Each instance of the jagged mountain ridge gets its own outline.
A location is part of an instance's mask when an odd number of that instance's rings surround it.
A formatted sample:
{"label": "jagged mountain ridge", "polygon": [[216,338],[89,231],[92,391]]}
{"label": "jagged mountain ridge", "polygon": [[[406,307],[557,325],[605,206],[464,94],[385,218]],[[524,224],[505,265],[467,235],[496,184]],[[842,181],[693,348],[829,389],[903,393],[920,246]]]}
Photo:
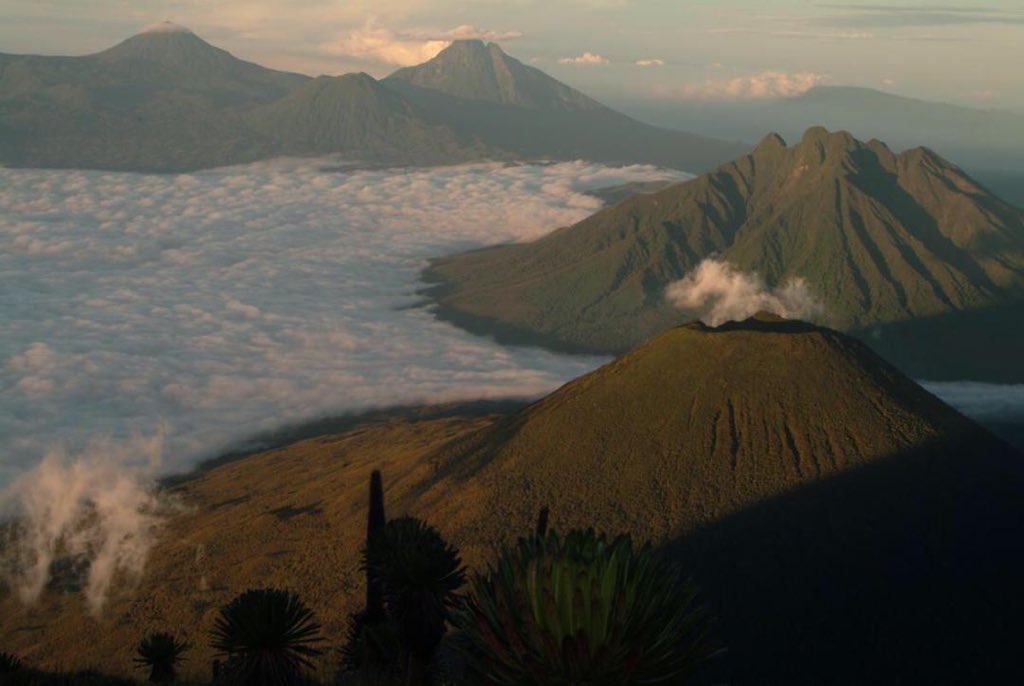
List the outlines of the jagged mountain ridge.
{"label": "jagged mountain ridge", "polygon": [[989,193],[954,165],[924,148],[895,154],[879,141],[860,142],[845,132],[830,133],[819,127],[808,130],[798,145],[789,148],[778,135],[768,136],[749,154],[704,175],[653,194],[634,197],[531,243],[497,247],[436,260],[428,270],[443,315],[474,329],[534,336],[556,346],[603,352],[621,350],[696,313],[680,311],[665,296],[666,287],[712,257],[763,276],[771,286],[802,277],[825,308],[832,323],[846,329],[981,308],[1024,296],[1024,213]]}

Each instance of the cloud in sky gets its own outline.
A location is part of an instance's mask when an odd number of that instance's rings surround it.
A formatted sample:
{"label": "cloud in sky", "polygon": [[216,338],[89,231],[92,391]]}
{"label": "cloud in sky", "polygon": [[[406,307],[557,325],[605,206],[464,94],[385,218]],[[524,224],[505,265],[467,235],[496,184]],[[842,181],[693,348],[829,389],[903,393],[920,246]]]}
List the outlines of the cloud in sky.
{"label": "cloud in sky", "polygon": [[825,75],[810,71],[788,72],[777,70],[766,70],[758,73],[722,79],[713,79],[697,83],[688,83],[677,86],[663,85],[656,88],[656,94],[662,97],[676,97],[700,99],[748,99],[795,96],[805,92],[826,78]]}
{"label": "cloud in sky", "polygon": [[334,40],[322,45],[321,50],[327,54],[356,59],[374,61],[390,65],[409,66],[421,63],[434,57],[454,40],[477,39],[492,41],[507,41],[519,38],[523,35],[515,31],[482,30],[468,24],[463,24],[445,31],[432,31],[424,29],[415,29],[397,32],[378,26],[374,21],[369,21],[359,28],[343,33]]}
{"label": "cloud in sky", "polygon": [[609,59],[600,54],[588,51],[574,57],[565,57],[558,59],[558,63],[566,65],[587,66],[591,66],[606,65],[610,63]]}
{"label": "cloud in sky", "polygon": [[897,6],[842,3],[831,3],[818,6],[826,9],[839,10],[840,14],[824,17],[819,20],[822,24],[839,27],[856,26],[886,28],[895,27],[948,26],[971,24],[985,24],[1024,25],[1024,10],[1013,10],[990,7],[939,5]]}
{"label": "cloud in sky", "polygon": [[[166,19],[188,26],[201,37],[241,57],[270,67],[314,75],[365,71],[380,79],[398,67],[432,56],[447,41],[466,35],[507,42],[510,34],[524,33],[529,39],[508,48],[515,57],[529,63],[557,64],[556,59],[588,51],[610,57],[612,64],[633,64],[638,57],[664,59],[664,68],[633,69],[630,79],[616,68],[561,69],[569,84],[614,103],[649,97],[656,82],[670,72],[673,83],[695,83],[714,76],[698,68],[717,60],[753,73],[772,68],[827,73],[839,84],[877,84],[884,75],[897,80],[904,94],[934,100],[962,99],[965,92],[992,91],[1001,94],[996,101],[976,104],[1022,109],[1024,96],[1007,65],[1019,62],[1020,42],[1014,32],[1024,15],[1019,0],[979,0],[947,4],[937,1],[897,11],[878,0],[863,6],[838,1],[827,7],[814,2],[735,0],[728,2],[669,3],[628,0],[571,0],[544,3],[533,0],[467,3],[446,0],[234,0],[67,1],[6,0],[0,4],[0,53],[84,54],[107,48],[148,24]],[[943,14],[942,20],[906,25],[917,11]],[[465,24],[477,29],[467,33],[451,30]],[[370,16],[376,21],[367,32],[364,27]]]}
{"label": "cloud in sky", "polygon": [[0,489],[61,442],[70,454],[83,453],[97,435],[125,442],[135,433],[150,435],[166,424],[164,469],[179,470],[261,433],[310,419],[394,404],[540,394],[594,367],[599,359],[569,357],[528,348],[505,348],[435,320],[420,304],[418,273],[427,258],[489,244],[528,239],[582,219],[600,207],[600,202],[580,190],[632,181],[683,177],[648,167],[609,168],[581,162],[538,166],[471,165],[432,170],[328,172],[314,161],[280,161],[181,175],[155,175],[0,169],[0,444]]}
{"label": "cloud in sky", "polygon": [[661,66],[665,66],[665,61],[661,59],[655,58],[647,58],[643,59],[639,59],[634,62],[635,65],[643,67]]}

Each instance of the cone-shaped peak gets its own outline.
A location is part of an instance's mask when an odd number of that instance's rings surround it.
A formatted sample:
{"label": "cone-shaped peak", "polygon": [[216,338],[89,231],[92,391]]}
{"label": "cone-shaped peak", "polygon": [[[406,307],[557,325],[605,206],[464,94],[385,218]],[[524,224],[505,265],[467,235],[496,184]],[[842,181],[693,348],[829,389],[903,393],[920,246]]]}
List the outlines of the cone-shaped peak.
{"label": "cone-shaped peak", "polygon": [[188,28],[170,21],[165,20],[157,23],[150,24],[142,28],[136,35],[163,34],[195,34]]}
{"label": "cone-shaped peak", "polygon": [[781,135],[776,132],[771,132],[764,137],[757,145],[757,149],[783,149],[787,147],[787,144]]}
{"label": "cone-shaped peak", "polygon": [[776,159],[787,151],[787,145],[785,140],[778,133],[772,132],[765,136],[752,151],[752,155],[759,159],[769,158]]}
{"label": "cone-shaped peak", "polygon": [[459,39],[453,41],[437,55],[453,54],[471,52],[478,52],[483,53],[487,51],[488,46],[481,39]]}
{"label": "cone-shaped peak", "polygon": [[161,22],[149,26],[118,44],[97,54],[103,60],[117,62],[134,62],[143,61],[157,63],[176,68],[187,67],[199,70],[217,69],[218,62],[222,67],[225,60],[235,60],[230,54],[209,44],[188,28],[169,22]]}
{"label": "cone-shaped peak", "polygon": [[455,40],[425,64],[400,69],[387,78],[392,82],[403,82],[421,89],[438,91],[465,99],[485,101],[533,109],[562,110],[592,110],[603,109],[598,103],[535,68],[523,64],[507,54],[495,43],[486,43],[478,39]]}

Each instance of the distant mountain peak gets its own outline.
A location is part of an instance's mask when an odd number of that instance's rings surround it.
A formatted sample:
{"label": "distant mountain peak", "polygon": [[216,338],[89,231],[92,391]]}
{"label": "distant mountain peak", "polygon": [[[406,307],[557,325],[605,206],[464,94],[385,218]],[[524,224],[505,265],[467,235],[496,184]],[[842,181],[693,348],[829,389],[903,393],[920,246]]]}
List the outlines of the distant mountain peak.
{"label": "distant mountain peak", "polygon": [[142,28],[136,35],[159,34],[194,34],[192,30],[186,27],[167,20],[151,24]]}
{"label": "distant mountain peak", "polygon": [[820,145],[833,148],[847,148],[858,147],[862,144],[847,131],[841,130],[831,132],[823,126],[814,126],[807,129],[802,136],[799,146],[811,146]]}
{"label": "distant mountain peak", "polygon": [[539,110],[572,111],[593,111],[605,109],[602,105],[535,68],[526,65],[505,53],[498,44],[484,42],[478,39],[455,40],[431,60],[419,65],[400,69],[387,78],[393,82],[402,82],[421,89],[437,91],[461,98]]}
{"label": "distant mountain peak", "polygon": [[788,147],[786,142],[780,134],[773,132],[766,135],[758,144],[755,148],[755,152],[765,152],[770,151],[783,150]]}
{"label": "distant mountain peak", "polygon": [[496,43],[486,43],[480,39],[459,39],[451,42],[448,47],[444,48],[439,55],[443,53],[454,53],[462,51],[479,51],[486,50],[492,46],[497,47]]}

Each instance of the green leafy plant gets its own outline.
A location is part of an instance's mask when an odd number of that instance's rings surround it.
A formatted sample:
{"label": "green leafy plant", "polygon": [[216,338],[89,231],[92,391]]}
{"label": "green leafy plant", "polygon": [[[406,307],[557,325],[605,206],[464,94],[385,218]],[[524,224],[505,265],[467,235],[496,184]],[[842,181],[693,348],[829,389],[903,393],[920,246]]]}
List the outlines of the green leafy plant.
{"label": "green leafy plant", "polygon": [[23,668],[23,664],[19,658],[12,654],[4,652],[0,652],[0,674],[7,674],[15,672]]}
{"label": "green leafy plant", "polygon": [[482,683],[505,686],[533,684],[606,686],[630,684],[683,684],[696,666],[718,653],[709,636],[710,621],[706,612],[695,605],[694,587],[680,582],[677,568],[653,554],[648,546],[635,549],[629,536],[621,536],[610,541],[592,530],[576,530],[561,538],[553,532],[520,540],[516,546],[505,549],[486,574],[475,575],[467,608],[457,616],[456,625],[462,629],[468,665]]}
{"label": "green leafy plant", "polygon": [[148,635],[142,640],[137,648],[137,657],[133,660],[138,667],[150,669],[148,680],[154,683],[166,683],[173,682],[177,675],[177,667],[190,647],[188,643],[179,640],[169,633],[159,632]]}
{"label": "green leafy plant", "polygon": [[211,644],[219,656],[225,658],[223,677],[229,683],[251,686],[285,686],[299,682],[304,670],[312,667],[311,659],[323,653],[317,646],[321,641],[320,626],[315,620],[313,614],[294,593],[276,589],[248,590],[222,607],[213,627]]}

